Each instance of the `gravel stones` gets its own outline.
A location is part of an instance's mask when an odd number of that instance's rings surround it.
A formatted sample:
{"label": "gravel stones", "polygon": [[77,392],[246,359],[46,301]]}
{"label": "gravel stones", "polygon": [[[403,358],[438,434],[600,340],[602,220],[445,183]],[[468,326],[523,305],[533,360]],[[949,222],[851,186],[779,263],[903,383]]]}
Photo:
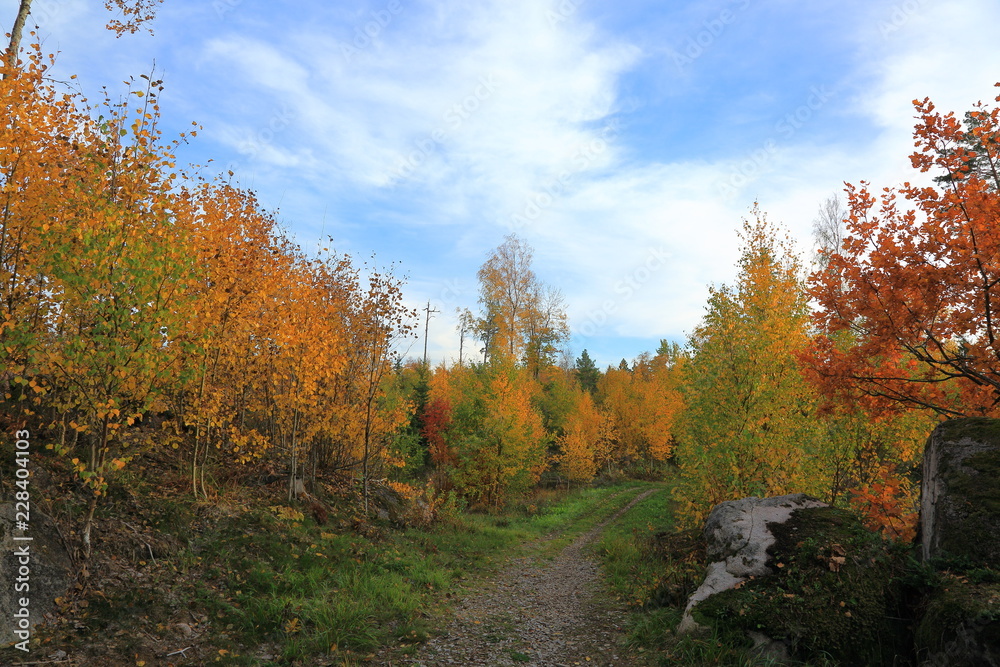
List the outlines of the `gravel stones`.
{"label": "gravel stones", "polygon": [[483,592],[460,603],[446,633],[427,642],[413,664],[428,667],[452,665],[479,665],[502,666],[531,665],[552,667],[560,665],[640,665],[645,663],[627,652],[620,643],[628,613],[604,592],[598,566],[587,549],[604,527],[653,492],[649,491],[641,494],[614,515],[575,540],[550,561],[534,556],[515,559]]}

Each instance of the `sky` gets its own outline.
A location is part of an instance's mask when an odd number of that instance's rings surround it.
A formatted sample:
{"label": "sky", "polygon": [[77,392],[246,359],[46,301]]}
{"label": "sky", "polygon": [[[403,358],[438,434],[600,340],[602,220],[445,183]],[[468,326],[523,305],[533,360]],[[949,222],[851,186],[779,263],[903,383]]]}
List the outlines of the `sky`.
{"label": "sky", "polygon": [[[740,247],[738,232],[756,200],[771,222],[790,232],[807,264],[812,254],[811,228],[824,200],[865,179],[879,189],[919,178],[910,165],[915,99],[931,98],[940,110],[962,114],[978,101],[992,102],[1000,75],[1000,4],[990,0],[726,0],[665,2],[650,0],[372,0],[165,0],[148,31],[117,38],[103,27],[111,16],[97,0],[35,0],[28,25],[57,63],[50,74],[97,100],[103,88],[115,99],[144,74],[162,79],[161,126],[168,139],[199,125],[198,137],[181,146],[178,157],[209,175],[231,170],[307,252],[330,236],[334,250],[393,269],[404,279],[407,305],[434,310],[427,342],[431,363],[452,362],[458,357],[457,308],[478,309],[477,270],[507,234],[515,234],[534,248],[534,270],[542,281],[563,291],[572,332],[568,353],[575,359],[585,348],[602,368],[656,349],[661,338],[683,343],[704,315],[710,285],[733,284]],[[0,31],[10,31],[19,2],[0,0]],[[423,354],[423,312],[419,337],[400,351],[416,358]]]}

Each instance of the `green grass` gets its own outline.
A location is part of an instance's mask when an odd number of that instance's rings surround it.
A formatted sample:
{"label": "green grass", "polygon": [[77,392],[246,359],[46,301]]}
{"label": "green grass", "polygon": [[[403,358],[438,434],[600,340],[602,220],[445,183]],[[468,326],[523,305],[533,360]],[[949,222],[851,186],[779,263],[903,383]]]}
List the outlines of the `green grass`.
{"label": "green grass", "polygon": [[644,485],[644,488],[656,489],[654,493],[635,506],[607,528],[596,544],[597,553],[602,557],[605,576],[614,594],[621,600],[633,606],[644,606],[653,598],[664,576],[663,562],[653,554],[652,541],[657,533],[673,529],[672,502],[670,498],[670,484]]}
{"label": "green grass", "polygon": [[676,637],[674,630],[681,619],[686,598],[700,584],[704,574],[704,564],[694,548],[700,541],[700,533],[677,533],[673,518],[672,482],[642,485],[656,490],[608,527],[594,547],[602,562],[602,568],[612,594],[632,609],[628,637],[630,646],[658,655],[662,665],[757,667],[774,664],[767,660],[751,656],[749,643],[741,636],[712,633],[707,635]]}
{"label": "green grass", "polygon": [[[642,482],[622,484],[557,492],[541,491],[501,512],[466,512],[429,528],[397,528],[359,520],[352,502],[331,506],[326,525],[317,525],[311,516],[280,510],[280,501],[236,496],[211,503],[194,503],[184,498],[147,495],[138,490],[102,507],[100,518],[107,524],[120,522],[173,539],[174,549],[153,558],[133,554],[136,542],[131,528],[121,531],[117,556],[103,559],[105,568],[120,568],[119,582],[85,593],[66,616],[74,621],[52,626],[44,640],[47,646],[89,651],[95,659],[100,651],[130,656],[131,663],[153,660],[162,647],[182,641],[196,646],[211,664],[248,666],[307,664],[352,665],[369,663],[374,654],[390,651],[394,662],[403,662],[450,621],[451,607],[511,559],[520,556],[551,557],[578,536],[600,523],[650,485]],[[194,630],[194,638],[177,639],[179,623]]]}
{"label": "green grass", "polygon": [[[533,555],[550,556],[638,494],[633,484],[543,495],[501,514],[467,513],[450,524],[424,529],[380,530],[367,537],[348,531],[315,525],[311,519],[287,522],[265,509],[223,519],[213,534],[203,536],[200,568],[216,575],[200,585],[196,597],[225,638],[219,645],[231,652],[223,664],[256,665],[255,659],[245,655],[247,647],[269,645],[281,647],[284,663],[309,657],[346,661],[362,659],[387,646],[405,655],[442,628],[448,619],[449,605],[468,592],[485,573],[495,571],[510,558],[526,553],[526,545],[533,544]],[[557,538],[539,540],[557,531]]]}

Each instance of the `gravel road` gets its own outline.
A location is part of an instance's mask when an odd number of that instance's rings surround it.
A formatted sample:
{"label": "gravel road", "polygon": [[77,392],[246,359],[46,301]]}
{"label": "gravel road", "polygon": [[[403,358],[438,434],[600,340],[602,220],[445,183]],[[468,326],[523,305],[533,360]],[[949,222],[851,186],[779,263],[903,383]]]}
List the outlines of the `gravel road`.
{"label": "gravel road", "polygon": [[457,607],[455,617],[443,634],[427,642],[412,664],[427,667],[487,665],[492,667],[529,665],[550,667],[584,665],[615,666],[651,664],[640,654],[631,654],[621,644],[627,612],[605,592],[597,563],[586,547],[596,539],[604,528],[654,491],[650,490],[640,494],[627,505],[577,539],[550,560],[536,556],[527,556],[513,560],[484,591],[461,602]]}

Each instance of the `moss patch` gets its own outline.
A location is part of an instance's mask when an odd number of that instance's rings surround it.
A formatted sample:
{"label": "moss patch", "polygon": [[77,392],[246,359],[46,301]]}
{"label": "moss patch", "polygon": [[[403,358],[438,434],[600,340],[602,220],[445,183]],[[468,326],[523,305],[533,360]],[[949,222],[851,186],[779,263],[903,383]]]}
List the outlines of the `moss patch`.
{"label": "moss patch", "polygon": [[974,636],[983,651],[992,651],[994,656],[1000,656],[1000,583],[996,583],[996,577],[989,583],[975,583],[970,576],[947,573],[942,576],[941,584],[929,598],[922,618],[916,633],[916,644],[919,652],[934,654],[946,651],[951,643],[962,634]]}
{"label": "moss patch", "polygon": [[892,664],[892,656],[905,652],[905,634],[893,619],[901,617],[897,609],[899,596],[892,582],[903,566],[903,555],[875,534],[866,530],[852,514],[836,508],[817,508],[796,511],[787,523],[770,526],[777,542],[768,550],[774,575],[752,579],[738,589],[715,595],[695,607],[696,619],[714,626],[760,632],[788,643],[794,654],[803,659],[812,660],[828,657],[844,664]]}
{"label": "moss patch", "polygon": [[948,442],[956,442],[965,438],[971,439],[975,441],[1000,446],[1000,419],[977,417],[954,419],[943,422],[937,426],[937,431],[942,440]]}
{"label": "moss patch", "polygon": [[[956,430],[972,439],[959,443],[954,432],[945,429],[942,435],[939,475],[946,489],[937,503],[937,545],[935,556],[939,558],[964,558],[989,567],[1000,554],[1000,440],[992,440],[992,433],[985,427],[970,435],[971,427],[959,425]],[[956,420],[961,422],[972,421],[988,422],[991,426],[1000,420]]]}
{"label": "moss patch", "polygon": [[978,452],[970,455],[960,462],[949,460],[949,470],[943,475],[950,492],[960,494],[978,514],[986,512],[1000,515],[1000,448]]}

